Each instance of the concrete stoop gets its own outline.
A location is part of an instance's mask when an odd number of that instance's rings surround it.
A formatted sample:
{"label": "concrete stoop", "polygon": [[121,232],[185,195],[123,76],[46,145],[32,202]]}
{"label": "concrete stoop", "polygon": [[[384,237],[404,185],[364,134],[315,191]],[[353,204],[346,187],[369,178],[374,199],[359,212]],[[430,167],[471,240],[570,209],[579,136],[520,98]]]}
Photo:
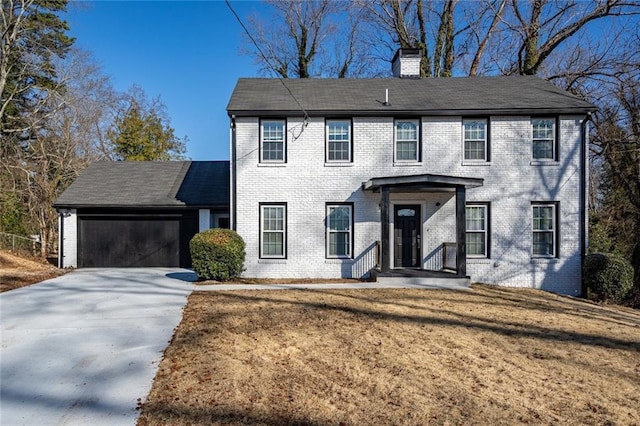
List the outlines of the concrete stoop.
{"label": "concrete stoop", "polygon": [[395,269],[388,272],[372,271],[371,276],[372,281],[382,285],[393,286],[407,285],[426,288],[443,289],[468,289],[470,286],[470,277],[466,276],[458,276],[448,272],[438,271],[432,271],[409,269]]}

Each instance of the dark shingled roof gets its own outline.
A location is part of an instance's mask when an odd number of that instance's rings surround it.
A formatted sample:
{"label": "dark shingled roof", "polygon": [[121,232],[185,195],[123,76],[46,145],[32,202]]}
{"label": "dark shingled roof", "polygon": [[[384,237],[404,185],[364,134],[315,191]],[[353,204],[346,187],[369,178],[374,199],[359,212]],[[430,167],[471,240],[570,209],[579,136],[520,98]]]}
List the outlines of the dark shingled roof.
{"label": "dark shingled roof", "polygon": [[229,161],[203,161],[125,162],[97,162],[90,165],[60,196],[53,205],[58,208],[105,207],[184,207],[189,206],[212,207],[229,205]]}
{"label": "dark shingled roof", "polygon": [[[594,106],[540,78],[528,76],[502,77],[430,78],[326,79],[239,79],[227,108],[229,115],[244,116],[302,115],[301,109],[289,92],[287,87],[310,116],[363,115],[375,115],[379,116],[404,114],[419,115],[526,114],[584,113],[595,110]],[[386,88],[388,92],[390,105],[384,105]]]}

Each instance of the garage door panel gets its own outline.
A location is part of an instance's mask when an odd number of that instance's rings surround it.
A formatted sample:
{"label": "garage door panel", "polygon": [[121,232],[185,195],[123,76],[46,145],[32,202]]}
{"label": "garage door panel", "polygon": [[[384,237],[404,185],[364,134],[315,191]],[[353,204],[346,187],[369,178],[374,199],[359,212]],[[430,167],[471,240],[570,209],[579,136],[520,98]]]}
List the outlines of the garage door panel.
{"label": "garage door panel", "polygon": [[140,267],[163,266],[181,266],[181,240],[180,236],[181,222],[181,217],[81,217],[79,221],[79,267]]}

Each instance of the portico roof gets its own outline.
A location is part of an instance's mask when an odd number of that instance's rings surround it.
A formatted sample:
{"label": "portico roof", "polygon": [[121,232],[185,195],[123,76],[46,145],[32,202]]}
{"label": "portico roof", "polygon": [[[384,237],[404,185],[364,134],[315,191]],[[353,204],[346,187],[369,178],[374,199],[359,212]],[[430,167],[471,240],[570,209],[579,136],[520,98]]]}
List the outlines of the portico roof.
{"label": "portico roof", "polygon": [[363,190],[376,191],[385,187],[391,190],[398,189],[416,191],[424,190],[453,189],[460,187],[464,187],[465,189],[469,189],[483,186],[484,179],[452,176],[433,174],[421,174],[417,175],[393,176],[372,178],[362,184]]}

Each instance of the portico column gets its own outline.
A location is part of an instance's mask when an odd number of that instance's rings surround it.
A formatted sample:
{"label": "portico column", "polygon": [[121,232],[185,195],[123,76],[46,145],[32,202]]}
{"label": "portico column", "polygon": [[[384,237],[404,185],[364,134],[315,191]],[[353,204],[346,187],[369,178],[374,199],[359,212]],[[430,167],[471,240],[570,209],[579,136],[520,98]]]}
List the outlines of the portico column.
{"label": "portico column", "polygon": [[390,253],[389,232],[390,228],[389,211],[389,189],[386,187],[381,187],[381,200],[380,204],[381,226],[381,268],[382,272],[390,272]]}
{"label": "portico column", "polygon": [[456,189],[456,241],[457,245],[456,256],[456,273],[460,276],[466,276],[466,204],[466,195],[464,186],[458,186]]}

